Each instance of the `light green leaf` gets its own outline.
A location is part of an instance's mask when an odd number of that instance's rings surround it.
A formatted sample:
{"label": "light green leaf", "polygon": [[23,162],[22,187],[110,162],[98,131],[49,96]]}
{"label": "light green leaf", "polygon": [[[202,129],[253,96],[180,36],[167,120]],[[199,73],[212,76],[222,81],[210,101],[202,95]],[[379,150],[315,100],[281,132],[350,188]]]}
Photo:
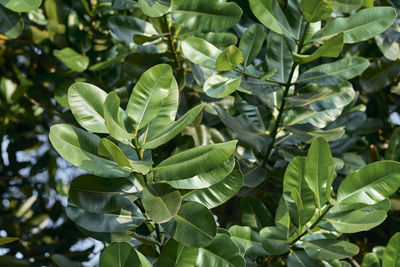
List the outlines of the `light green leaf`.
{"label": "light green leaf", "polygon": [[198,202],[204,205],[208,208],[211,209],[220,205],[224,203],[234,196],[240,189],[243,183],[243,175],[239,169],[239,165],[236,161],[235,167],[232,172],[221,181],[210,186],[210,187],[199,189],[194,189],[184,193],[182,196],[182,200],[193,201]]}
{"label": "light green leaf", "polygon": [[307,21],[308,22],[315,22],[327,19],[330,15],[333,9],[331,0],[302,0],[300,4],[304,17]]}
{"label": "light green leaf", "polygon": [[387,149],[385,155],[385,160],[389,160],[398,161],[400,160],[400,127],[396,127],[393,132],[390,139],[388,148]]}
{"label": "light green leaf", "polygon": [[176,215],[181,205],[181,196],[178,190],[176,190],[169,185],[165,183],[156,183],[154,184],[149,184],[142,192],[142,204],[148,215],[155,223],[161,223],[166,222]]}
{"label": "light green leaf", "polygon": [[367,40],[383,32],[393,24],[397,16],[395,8],[390,7],[373,7],[371,8],[363,9],[347,18],[337,18],[327,23],[327,25],[320,30],[314,35],[313,39],[327,39],[341,32],[344,32],[344,43],[355,43]]}
{"label": "light green leaf", "polygon": [[239,20],[241,18],[242,12],[241,8],[236,3],[221,1],[211,1],[194,0],[190,1],[182,0],[174,0],[172,6],[171,13],[178,24],[191,30],[203,32],[221,31],[229,28],[236,24]]}
{"label": "light green leaf", "polygon": [[215,68],[216,61],[221,52],[217,47],[201,38],[197,37],[193,37],[186,39],[182,42],[181,46],[184,56],[192,62],[201,66],[209,68]]}
{"label": "light green leaf", "polygon": [[368,67],[369,63],[367,59],[359,57],[346,57],[346,58],[330,63],[323,64],[312,68],[301,74],[296,82],[303,83],[315,83],[323,85],[332,85],[340,83],[344,80],[348,80],[353,78],[359,75]]}
{"label": "light green leaf", "polygon": [[320,260],[310,258],[303,250],[295,250],[297,251],[292,251],[289,255],[287,259],[287,266],[290,267],[300,267],[298,266],[307,267],[325,267],[326,265]]}
{"label": "light green leaf", "polygon": [[343,203],[355,205],[357,204],[372,205],[378,203],[398,190],[400,186],[400,163],[392,161],[381,161],[372,163],[362,168],[345,178],[339,187],[337,194],[337,200],[339,203]]}
{"label": "light green leaf", "polygon": [[169,0],[139,0],[138,3],[140,8],[143,12],[146,15],[152,17],[159,17],[167,13],[170,9],[171,1]]}
{"label": "light green leaf", "polygon": [[307,184],[305,179],[306,165],[306,157],[295,157],[289,164],[285,172],[283,186],[283,196],[291,218],[294,225],[298,227],[302,226],[311,219],[315,212],[315,201],[313,192]]}
{"label": "light green leaf", "polygon": [[38,8],[41,4],[42,0],[0,0],[0,4],[1,4],[7,8],[15,12],[29,12],[34,10]]}
{"label": "light green leaf", "polygon": [[291,51],[283,35],[277,34],[272,32],[268,34],[267,45],[266,58],[268,69],[275,69],[277,70],[274,75],[271,76],[270,80],[278,81],[283,83],[287,82],[288,78],[289,78],[290,70],[293,64],[293,59]]}
{"label": "light green leaf", "polygon": [[217,226],[214,218],[211,212],[203,205],[196,202],[185,202],[181,207],[177,214],[174,217],[173,227],[167,230],[171,235],[173,239],[186,246],[195,247],[203,247],[209,245],[217,234]]}
{"label": "light green leaf", "polygon": [[219,71],[229,71],[235,69],[237,65],[243,63],[243,55],[240,49],[233,45],[231,45],[222,51],[220,55],[218,57],[216,61],[216,70]]}
{"label": "light green leaf", "polygon": [[9,38],[13,39],[18,37],[22,32],[24,27],[24,23],[22,18],[20,14],[13,12],[7,8],[6,8],[1,5],[0,6],[0,33],[3,34]]}
{"label": "light green leaf", "polygon": [[99,133],[108,133],[105,123],[104,116],[104,112],[103,105],[107,95],[103,90],[91,84],[82,82],[77,82],[69,87],[68,92],[68,102],[71,110],[75,118],[82,127],[89,131]]}
{"label": "light green leaf", "polygon": [[100,138],[96,135],[70,125],[62,124],[58,124],[51,127],[49,137],[52,144],[56,150],[61,156],[72,164],[95,175],[103,177],[124,177],[129,175],[131,171],[127,168],[121,167],[116,164],[97,155],[97,151]]}
{"label": "light green leaf", "polygon": [[125,242],[115,242],[106,247],[101,256],[99,266],[102,267],[116,267],[114,266],[122,267],[126,267],[133,266],[142,267],[141,262],[138,255],[136,251],[129,243]]}
{"label": "light green leaf", "polygon": [[105,123],[109,133],[112,137],[124,143],[129,144],[130,140],[134,138],[134,134],[128,133],[125,127],[124,122],[124,111],[120,107],[120,99],[115,91],[108,94],[104,102],[104,113]]}
{"label": "light green leaf", "polygon": [[320,57],[338,57],[342,49],[344,44],[343,41],[343,33],[341,32],[328,40],[318,47],[318,49],[310,55],[303,55],[295,53],[293,53],[294,60],[300,64],[304,64],[312,61]]}
{"label": "light green leaf", "polygon": [[152,120],[157,117],[159,111],[165,98],[168,96],[170,87],[173,79],[175,79],[172,73],[172,68],[166,64],[159,64],[147,70],[140,78],[133,89],[131,96],[130,96],[126,111],[127,115],[132,119],[134,124],[133,129],[136,134],[140,129],[144,127]]}
{"label": "light green leaf", "polygon": [[[153,149],[167,142],[173,138],[187,127],[200,113],[205,105],[206,104],[200,104],[190,110],[184,115],[176,121],[171,123],[161,130],[157,132],[149,130],[147,137],[146,135],[146,140],[139,144],[145,149]],[[155,121],[158,118],[156,117]]]}
{"label": "light green leaf", "polygon": [[68,68],[76,72],[82,72],[88,68],[89,64],[89,58],[85,56],[83,56],[79,54],[71,48],[67,47],[60,50],[57,50],[57,49],[53,51],[53,55],[66,65]]}
{"label": "light green leaf", "polygon": [[350,12],[355,11],[362,7],[363,3],[363,0],[332,0],[332,5],[335,12],[339,12],[350,13]]}
{"label": "light green leaf", "polygon": [[237,141],[232,141],[224,143],[215,144],[193,148],[183,152],[174,155],[163,161],[153,169],[155,176],[159,179],[164,181],[186,179],[202,173],[208,172],[222,165],[227,160],[228,160],[234,151]]}
{"label": "light green leaf", "polygon": [[375,253],[371,252],[364,255],[363,260],[361,266],[362,267],[381,267],[380,261],[378,257]]}
{"label": "light green leaf", "polygon": [[261,0],[250,0],[249,2],[251,10],[260,22],[265,26],[274,32],[278,34],[284,34],[293,37],[290,26],[288,22],[277,1]]}
{"label": "light green leaf", "polygon": [[260,51],[264,42],[266,36],[263,27],[259,24],[252,24],[244,33],[240,39],[239,48],[242,51],[244,60],[242,65],[246,66],[250,64],[252,64],[253,60],[256,58]]}
{"label": "light green leaf", "polygon": [[302,245],[307,255],[313,258],[325,260],[329,260],[342,259],[346,258],[351,257],[359,253],[359,247],[349,242],[345,241],[330,239],[319,239],[315,240],[305,241]]}
{"label": "light green leaf", "polygon": [[392,267],[399,266],[400,264],[400,234],[399,232],[392,236],[387,245],[384,251],[384,254],[382,260],[382,267]]}
{"label": "light green leaf", "polygon": [[231,237],[235,242],[240,247],[245,251],[246,255],[253,256],[257,256],[264,257],[268,255],[264,249],[263,249],[260,237],[258,233],[247,226],[243,226],[235,225],[228,229],[231,236]]}
{"label": "light green leaf", "polygon": [[232,78],[227,75],[221,74],[215,74],[207,79],[204,84],[203,89],[203,90],[208,96],[216,98],[221,98],[225,97],[229,95],[238,89],[241,83],[241,77]]}
{"label": "light green leaf", "polygon": [[325,138],[321,137],[317,137],[312,143],[307,155],[305,167],[305,179],[308,185],[314,193],[315,197],[316,205],[321,215],[322,207],[326,204],[327,200],[325,192],[326,190],[329,174],[330,176],[329,167],[333,165],[332,157],[329,145]]}
{"label": "light green leaf", "polygon": [[266,252],[270,254],[271,255],[279,255],[287,252],[289,248],[290,243],[288,239],[287,238],[286,234],[277,227],[271,227],[265,227],[260,231],[260,235],[262,243],[262,245]]}

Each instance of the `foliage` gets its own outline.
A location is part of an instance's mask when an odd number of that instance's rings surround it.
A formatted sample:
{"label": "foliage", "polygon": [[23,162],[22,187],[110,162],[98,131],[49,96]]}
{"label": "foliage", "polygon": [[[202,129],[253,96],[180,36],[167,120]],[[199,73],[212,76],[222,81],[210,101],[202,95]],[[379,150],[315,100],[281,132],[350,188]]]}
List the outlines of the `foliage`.
{"label": "foliage", "polygon": [[[86,236],[103,242],[106,246],[100,258],[100,266],[113,266],[117,260],[121,266],[347,266],[358,261],[364,266],[395,266],[398,237],[398,190],[400,186],[399,128],[394,127],[398,113],[399,34],[397,16],[398,1],[290,0],[210,1],[123,0],[71,1],[46,0],[42,1],[0,0],[0,69],[0,117],[3,155],[0,159],[2,197],[0,227],[8,235],[0,240],[8,249],[0,259],[1,264],[29,264],[28,259],[35,265],[79,266],[91,257],[94,247],[78,252],[70,251],[71,246]],[[68,166],[58,155],[83,171]],[[33,160],[20,159],[25,153]],[[13,258],[18,252],[23,259]]]}

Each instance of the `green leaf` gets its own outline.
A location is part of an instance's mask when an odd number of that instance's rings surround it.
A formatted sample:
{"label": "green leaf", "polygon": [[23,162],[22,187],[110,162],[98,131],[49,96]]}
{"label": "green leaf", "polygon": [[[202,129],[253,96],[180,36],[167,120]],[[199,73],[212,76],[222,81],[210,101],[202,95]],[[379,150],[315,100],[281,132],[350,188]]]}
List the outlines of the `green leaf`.
{"label": "green leaf", "polygon": [[241,83],[241,77],[233,78],[229,77],[228,75],[220,74],[215,74],[207,79],[204,84],[203,89],[203,90],[208,96],[216,98],[221,98],[225,97],[229,95],[238,89]]}
{"label": "green leaf", "polygon": [[381,224],[385,220],[387,215],[385,210],[367,209],[360,209],[346,212],[332,213],[328,213],[323,219],[331,224],[338,232],[345,233],[355,233],[363,231],[367,231]]}
{"label": "green leaf", "polygon": [[137,197],[138,191],[137,187],[127,179],[123,178],[116,178],[114,179],[104,178],[88,174],[84,174],[79,176],[72,180],[69,191],[69,201],[88,212],[98,214],[117,211],[126,206]]}
{"label": "green leaf", "polygon": [[239,247],[236,244],[230,237],[225,234],[217,234],[216,236],[208,246],[200,248],[199,251],[195,267],[211,266],[232,267],[245,267],[245,259],[241,256]]}
{"label": "green leaf", "polygon": [[393,132],[390,139],[388,148],[387,149],[384,157],[386,161],[387,160],[399,161],[400,159],[400,127],[396,127]]}
{"label": "green leaf", "polygon": [[231,45],[235,45],[237,43],[238,39],[236,35],[232,33],[228,32],[212,32],[198,33],[197,31],[196,36],[202,38],[217,47],[221,49],[225,48]]}
{"label": "green leaf", "polygon": [[289,255],[287,259],[287,266],[290,267],[306,266],[307,267],[322,267],[326,266],[321,260],[313,259],[308,256],[303,250],[295,250],[297,251],[292,251]]}
{"label": "green leaf", "polygon": [[339,12],[350,13],[350,12],[355,11],[362,7],[363,3],[363,0],[332,0],[332,5],[335,12]]}
{"label": "green leaf", "polygon": [[337,194],[337,200],[339,203],[343,203],[355,205],[357,204],[372,205],[378,203],[398,190],[400,186],[400,163],[392,161],[381,161],[372,163],[362,168],[345,178],[339,187]]}
{"label": "green leaf", "polygon": [[263,249],[260,237],[258,233],[250,228],[251,227],[235,225],[230,228],[229,227],[229,232],[231,235],[231,237],[239,247],[242,247],[246,254],[246,255],[255,256],[265,257],[268,255],[264,249]]}
{"label": "green leaf", "polygon": [[221,52],[217,47],[201,38],[197,37],[193,37],[186,39],[182,42],[181,46],[184,56],[192,62],[201,66],[209,68],[215,68],[216,61]]}
{"label": "green leaf", "polygon": [[71,48],[67,47],[60,50],[53,50],[53,55],[66,65],[68,68],[76,72],[82,72],[88,68],[89,64],[89,58],[85,56],[83,56],[79,54]]}
{"label": "green leaf", "polygon": [[145,149],[153,149],[167,142],[173,138],[178,134],[184,130],[200,113],[206,104],[200,104],[190,110],[184,115],[176,121],[171,123],[161,130],[157,132],[153,131],[149,131],[148,135],[146,136],[146,140],[142,141],[143,142],[139,144]]}
{"label": "green leaf", "polygon": [[101,256],[99,266],[102,267],[114,267],[116,266],[121,267],[138,266],[138,267],[142,266],[141,262],[138,255],[133,247],[129,243],[125,242],[115,242],[106,247]]}
{"label": "green leaf", "polygon": [[300,64],[304,64],[312,61],[320,57],[338,57],[342,49],[344,44],[343,41],[344,34],[341,32],[328,40],[318,47],[318,49],[310,55],[303,55],[295,53],[293,53],[293,56],[295,61]]}
{"label": "green leaf", "polygon": [[246,66],[250,64],[252,64],[253,60],[256,58],[260,51],[264,42],[266,36],[263,27],[259,24],[252,24],[243,34],[240,40],[239,47],[243,54],[244,62],[243,60],[243,65]]}
{"label": "green leaf", "polygon": [[75,118],[82,127],[89,131],[99,133],[108,133],[108,131],[105,124],[103,104],[106,98],[107,94],[101,89],[91,84],[82,82],[77,82],[69,87],[68,92],[68,102],[71,110]]}
{"label": "green leaf", "polygon": [[203,205],[196,202],[185,202],[181,207],[177,215],[174,216],[174,220],[172,228],[166,230],[171,234],[173,239],[186,246],[193,247],[203,247],[209,245],[217,234],[217,226],[214,218],[211,212]]}
{"label": "green leaf", "polygon": [[197,189],[208,188],[213,185],[217,184],[224,180],[232,171],[235,165],[234,157],[230,157],[230,158],[219,166],[209,171],[197,174],[192,177],[187,178],[178,180],[174,180],[170,179],[169,180],[159,179],[158,181],[167,183],[175,188],[182,189]]}
{"label": "green leaf", "polygon": [[312,68],[301,74],[296,82],[303,83],[315,83],[323,85],[332,85],[340,83],[344,80],[349,80],[359,75],[368,67],[369,63],[367,59],[359,57],[346,57],[346,58],[330,63],[323,64]]}
{"label": "green leaf", "polygon": [[284,36],[272,32],[268,34],[267,45],[266,58],[268,69],[275,69],[277,70],[274,75],[271,76],[271,80],[277,81],[285,83],[289,79],[290,70],[293,64],[293,57],[290,49]]}
{"label": "green leaf", "polygon": [[285,172],[283,186],[283,196],[291,218],[294,225],[298,227],[302,226],[311,219],[315,212],[315,201],[313,192],[307,184],[305,179],[306,165],[306,157],[295,157],[289,164]]}
{"label": "green leaf", "polygon": [[289,248],[290,243],[288,239],[287,238],[286,234],[277,227],[273,227],[272,226],[268,227],[264,227],[260,232],[260,235],[262,243],[262,245],[266,252],[270,254],[271,255],[280,255],[287,252]]}
{"label": "green leaf", "polygon": [[333,9],[331,0],[302,0],[300,5],[302,10],[303,15],[307,22],[315,22],[327,19],[330,15]]}
{"label": "green leaf", "polygon": [[60,254],[54,254],[51,256],[51,260],[55,263],[56,263],[56,266],[63,267],[82,267],[82,266],[79,262],[70,260],[70,259]]}
{"label": "green leaf", "polygon": [[265,26],[274,32],[278,34],[284,34],[293,37],[290,26],[288,22],[277,1],[261,0],[250,0],[249,2],[251,10],[260,22]]}
{"label": "green leaf", "polygon": [[0,4],[1,4],[7,8],[15,12],[29,12],[34,10],[38,8],[41,4],[42,0],[0,0]]}
{"label": "green leaf", "polygon": [[130,140],[134,138],[134,134],[128,133],[125,127],[124,122],[124,111],[120,107],[120,99],[115,91],[108,94],[104,102],[104,117],[106,126],[110,135],[115,139],[127,144],[129,144]]}
{"label": "green leaf", "polygon": [[20,14],[12,12],[12,11],[0,5],[0,33],[3,34],[9,38],[13,39],[18,37],[22,32],[24,27],[24,23]]}
{"label": "green leaf", "polygon": [[237,65],[243,63],[243,55],[240,49],[233,45],[231,45],[222,51],[220,55],[218,57],[216,61],[216,70],[219,71],[229,71],[235,69]]}
{"label": "green leaf", "polygon": [[126,46],[132,48],[135,46],[134,41],[134,36],[137,34],[147,36],[149,37],[153,35],[158,35],[157,31],[152,24],[138,18],[131,16],[116,15],[112,16],[108,20],[108,26],[112,37]]}
{"label": "green leaf", "polygon": [[230,28],[238,22],[242,14],[242,10],[236,3],[221,1],[214,2],[198,0],[187,1],[185,0],[174,0],[172,6],[171,13],[178,24],[191,30],[203,32],[221,31]]}
{"label": "green leaf", "polygon": [[143,12],[146,15],[152,17],[159,17],[167,13],[170,9],[171,1],[169,0],[139,0],[138,3],[140,8]]}
{"label": "green leaf", "polygon": [[392,85],[397,78],[400,71],[400,65],[398,61],[389,61],[383,58],[383,60],[379,61],[373,61],[365,72],[361,75],[360,84],[363,90],[369,93],[371,93],[379,91],[390,85]]}
{"label": "green leaf", "polygon": [[162,250],[160,255],[157,261],[157,267],[171,266],[182,267],[190,267],[195,266],[199,250],[198,248],[184,246],[173,239],[170,239],[165,245]]}
{"label": "green leaf", "polygon": [[220,205],[224,203],[234,196],[240,189],[243,183],[243,175],[239,169],[239,165],[236,161],[235,167],[232,172],[221,181],[209,187],[201,189],[194,189],[184,193],[182,196],[182,200],[194,201],[202,204],[211,209]]}
{"label": "green leaf", "polygon": [[109,212],[97,213],[88,212],[71,204],[68,205],[66,209],[66,213],[69,218],[77,224],[83,228],[89,231],[96,232],[121,232],[127,230],[131,230],[136,228],[146,220],[138,207],[134,203],[130,203],[125,206],[113,212]]}
{"label": "green leaf", "polygon": [[131,96],[130,96],[126,111],[128,116],[132,119],[134,123],[133,127],[135,133],[145,126],[158,115],[158,113],[164,100],[168,95],[172,83],[175,78],[172,73],[172,68],[166,64],[159,64],[147,70],[140,78],[133,89]]}
{"label": "green leaf", "polygon": [[143,190],[142,195],[142,200],[143,206],[146,212],[151,219],[156,223],[162,223],[168,221],[176,215],[181,205],[181,196],[178,190],[176,190],[169,185],[165,183],[157,183],[153,184],[150,184]]}
{"label": "green leaf", "polygon": [[96,135],[70,125],[62,124],[58,124],[51,127],[49,137],[52,144],[56,150],[61,156],[72,164],[95,175],[103,177],[124,177],[129,175],[131,171],[127,168],[121,167],[111,161],[104,159],[97,155],[97,151],[100,138]]}
{"label": "green leaf", "polygon": [[367,40],[383,32],[393,24],[397,16],[395,8],[390,7],[373,7],[371,8],[363,9],[347,18],[336,18],[331,21],[314,35],[313,39],[328,39],[342,31],[344,34],[344,43],[355,43]]}
{"label": "green leaf", "polygon": [[314,193],[315,197],[316,205],[321,215],[323,205],[327,202],[326,194],[325,193],[327,185],[329,174],[330,176],[329,167],[333,165],[332,157],[329,145],[325,138],[321,137],[317,137],[312,143],[307,155],[305,167],[305,179],[307,183],[310,188]]}
{"label": "green leaf", "polygon": [[305,241],[302,245],[307,255],[313,258],[325,260],[329,260],[342,259],[346,258],[351,257],[359,253],[359,247],[349,242],[339,240],[329,239],[319,239],[315,240]]}
{"label": "green leaf", "polygon": [[0,245],[2,245],[10,243],[15,241],[19,239],[18,237],[4,237],[0,238]]}
{"label": "green leaf", "polygon": [[392,236],[387,245],[384,251],[384,254],[382,260],[382,267],[392,267],[399,266],[400,264],[400,234],[399,232]]}
{"label": "green leaf", "polygon": [[264,204],[258,199],[254,197],[250,196],[245,196],[247,197],[242,198],[240,203],[241,215],[241,219],[243,224],[251,227],[255,229],[260,229],[263,227],[269,226],[274,224],[274,220],[270,212]]}
{"label": "green leaf", "polygon": [[198,174],[210,171],[220,166],[233,154],[237,141],[232,141],[224,143],[215,144],[193,148],[172,156],[162,162],[153,169],[155,176],[159,179],[165,181],[177,180],[190,178]]}
{"label": "green leaf", "polygon": [[377,255],[376,254],[371,252],[364,255],[363,260],[361,266],[362,267],[381,267],[380,261]]}
{"label": "green leaf", "polygon": [[375,36],[375,42],[379,49],[382,53],[388,60],[395,61],[400,58],[399,34],[399,30],[396,24],[395,24],[380,35]]}

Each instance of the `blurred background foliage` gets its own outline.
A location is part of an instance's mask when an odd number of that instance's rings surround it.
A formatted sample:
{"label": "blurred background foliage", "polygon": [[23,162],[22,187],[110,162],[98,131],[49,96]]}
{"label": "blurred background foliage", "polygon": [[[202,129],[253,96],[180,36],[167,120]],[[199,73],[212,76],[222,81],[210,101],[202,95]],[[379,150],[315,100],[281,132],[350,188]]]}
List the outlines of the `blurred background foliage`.
{"label": "blurred background foliage", "polygon": [[[203,92],[205,70],[188,61],[182,52],[181,42],[188,37],[201,37],[222,50],[232,44],[237,44],[246,29],[257,21],[245,0],[232,1],[241,7],[243,14],[232,14],[239,19],[227,20],[223,23],[193,23],[180,13],[154,18],[147,16],[143,1],[121,0],[34,0],[27,6],[10,6],[7,1],[0,1],[0,139],[1,145],[0,168],[0,237],[19,237],[19,239],[0,248],[0,266],[61,265],[80,266],[76,262],[92,265],[104,245],[87,239],[66,216],[64,208],[67,203],[68,186],[72,178],[83,172],[59,157],[49,144],[48,135],[50,125],[62,122],[77,125],[69,109],[66,95],[69,85],[77,81],[85,81],[96,85],[108,92],[114,89],[125,103],[136,81],[145,70],[159,63],[168,63],[173,67],[180,91],[180,104],[178,116],[202,101],[216,103],[228,113],[219,116],[215,109],[209,108],[199,120],[183,134],[155,151],[152,159],[158,163],[167,155],[195,146],[215,143],[235,137],[239,139],[241,146],[238,155],[245,178],[245,184],[238,196],[214,210],[220,225],[225,226],[240,222],[239,205],[245,210],[245,203],[240,204],[240,196],[257,195],[273,213],[282,190],[283,173],[288,161],[296,155],[305,155],[310,129],[293,129],[302,139],[282,143],[272,154],[268,162],[261,162],[263,151],[256,151],[270,142],[267,135],[259,139],[239,133],[237,128],[260,124],[271,125],[273,108],[263,105],[264,96],[256,93],[250,95],[239,91],[221,100],[211,98]],[[345,134],[331,143],[332,154],[343,161],[344,166],[338,173],[343,177],[370,162],[384,159],[400,160],[400,110],[400,22],[398,18],[390,29],[370,40],[355,44],[345,44],[342,55],[362,56],[371,62],[362,75],[351,80],[357,96],[325,130],[343,126]],[[386,222],[371,232],[351,235],[352,241],[358,244],[362,251],[370,251],[374,246],[386,244],[392,235],[400,230],[400,198],[398,193],[392,197],[392,205]],[[334,1],[334,17],[347,16],[359,9],[374,6],[392,6],[400,11],[400,1],[369,0]],[[262,70],[267,52],[262,40],[260,49],[253,62]],[[321,58],[304,68],[334,60]],[[253,115],[256,110],[265,114],[263,122]],[[284,11],[288,1],[280,0],[281,7]],[[196,6],[200,1],[187,1],[188,5]],[[231,120],[237,115],[236,124]]]}

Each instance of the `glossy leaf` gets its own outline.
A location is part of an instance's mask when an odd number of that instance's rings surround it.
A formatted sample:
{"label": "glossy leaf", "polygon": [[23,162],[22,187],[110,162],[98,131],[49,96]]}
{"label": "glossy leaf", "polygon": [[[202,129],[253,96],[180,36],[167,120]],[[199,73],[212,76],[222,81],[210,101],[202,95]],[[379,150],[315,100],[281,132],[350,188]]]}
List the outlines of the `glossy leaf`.
{"label": "glossy leaf", "polygon": [[221,98],[225,97],[229,95],[238,89],[241,83],[241,77],[231,78],[229,76],[221,74],[215,74],[207,79],[204,84],[203,90],[208,96],[216,98]]}
{"label": "glossy leaf", "polygon": [[206,188],[200,189],[194,189],[184,193],[182,196],[182,200],[194,201],[202,204],[211,209],[220,205],[224,203],[234,196],[240,189],[243,183],[243,175],[239,169],[239,165],[236,161],[235,167],[232,172],[221,181]]}
{"label": "glossy leaf", "polygon": [[161,223],[166,222],[176,215],[181,205],[181,196],[178,190],[176,190],[169,185],[165,183],[157,183],[153,184],[150,184],[143,190],[142,195],[142,203],[149,217],[156,223]]}
{"label": "glossy leaf", "polygon": [[300,5],[302,10],[303,15],[307,22],[315,22],[327,19],[330,15],[333,9],[331,0],[302,0]]}
{"label": "glossy leaf", "polygon": [[389,61],[383,58],[382,62],[375,61],[371,63],[369,67],[362,75],[360,80],[360,84],[363,90],[369,93],[377,92],[392,84],[395,79],[396,81],[399,71],[400,73],[400,64],[396,61]]}
{"label": "glossy leaf", "polygon": [[61,61],[70,69],[76,72],[82,72],[88,68],[89,64],[89,58],[85,56],[83,56],[79,54],[71,48],[67,47],[60,50],[55,50],[53,51],[53,55]]}
{"label": "glossy leaf", "polygon": [[188,29],[202,32],[216,31],[220,31],[231,27],[238,22],[242,14],[242,11],[236,3],[221,1],[214,2],[197,0],[190,1],[180,0],[174,0],[172,6],[171,14],[173,15],[175,21],[184,27],[187,27]]}
{"label": "glossy leaf", "polygon": [[265,251],[272,255],[279,255],[287,252],[289,248],[290,243],[288,239],[286,237],[285,233],[280,230],[279,228],[275,227],[266,227],[262,229],[261,228],[260,235],[261,239],[263,248],[265,249]]}
{"label": "glossy leaf", "polygon": [[173,228],[169,230],[173,238],[180,243],[186,246],[195,247],[203,247],[209,245],[217,234],[217,226],[214,218],[211,212],[203,205],[196,202],[185,202],[181,207],[177,215],[174,216],[174,223]]}
{"label": "glossy leaf", "polygon": [[148,16],[153,17],[159,17],[165,14],[170,10],[170,6],[171,4],[169,0],[150,0],[152,1],[146,0],[139,0],[138,3],[140,8],[143,12],[145,14]]}
{"label": "glossy leaf", "polygon": [[382,267],[391,267],[398,266],[400,263],[400,237],[400,233],[396,233],[396,234],[392,236],[387,245],[384,251],[384,254],[382,260]]}
{"label": "glossy leaf", "polygon": [[200,104],[187,112],[180,118],[176,121],[171,123],[161,130],[157,132],[151,131],[148,134],[145,141],[142,141],[141,146],[145,149],[153,149],[167,142],[183,131],[200,113],[204,107],[204,104]]}
{"label": "glossy leaf", "polygon": [[329,239],[321,239],[317,240],[312,240],[304,242],[302,246],[309,257],[318,259],[329,260],[342,259],[354,256],[354,255],[358,254],[359,250],[358,246],[355,245],[349,242],[339,240]]}
{"label": "glossy leaf", "polygon": [[322,207],[326,204],[327,200],[325,192],[327,185],[328,179],[330,174],[329,167],[333,164],[331,152],[328,144],[325,138],[321,137],[317,137],[312,143],[307,155],[305,167],[305,179],[310,189],[314,192],[316,205],[321,215]]}
{"label": "glossy leaf", "polygon": [[251,255],[264,257],[268,255],[264,249],[263,249],[259,234],[255,231],[250,228],[251,227],[235,225],[228,229],[231,236],[231,237],[235,242],[240,247],[245,251],[246,255]]}
{"label": "glossy leaf", "polygon": [[345,203],[354,205],[358,204],[371,205],[375,204],[396,192],[400,185],[400,163],[391,161],[383,161],[372,163],[347,176],[340,185],[337,194],[337,201],[341,203]]}
{"label": "glossy leaf", "polygon": [[108,94],[104,102],[104,113],[105,123],[109,133],[113,138],[122,142],[129,144],[130,140],[134,138],[134,134],[128,133],[125,127],[124,122],[124,113],[120,106],[120,99],[115,91]]}
{"label": "glossy leaf", "polygon": [[219,71],[229,71],[235,69],[237,65],[241,64],[243,61],[243,55],[240,49],[233,45],[231,45],[222,51],[220,55],[218,57],[216,61],[216,70]]}
{"label": "glossy leaf", "polygon": [[376,254],[371,252],[364,255],[363,260],[361,266],[362,267],[381,267],[380,261]]}
{"label": "glossy leaf", "polygon": [[34,10],[38,8],[41,4],[42,0],[0,0],[0,4],[1,4],[7,8],[15,12],[29,12]]}
{"label": "glossy leaf", "polygon": [[108,133],[108,129],[106,127],[104,117],[104,112],[103,105],[107,95],[103,90],[91,84],[82,82],[77,82],[69,87],[68,92],[68,102],[71,110],[75,118],[82,127],[89,131],[97,133]]}
{"label": "glossy leaf", "polygon": [[171,84],[174,79],[172,72],[172,68],[166,64],[160,64],[151,68],[144,73],[134,87],[128,103],[126,111],[128,116],[134,121],[133,128],[136,134],[140,129],[144,127],[157,116],[159,111],[160,111],[162,102],[168,95]]}
{"label": "glossy leaf", "polygon": [[3,7],[3,5],[0,5],[0,33],[3,34],[9,38],[16,38],[22,33],[24,25],[22,18],[19,14],[13,12],[7,8]]}
{"label": "glossy leaf", "polygon": [[273,76],[269,79],[285,83],[289,79],[290,70],[293,64],[293,58],[291,53],[291,49],[290,49],[284,36],[274,33],[268,34],[267,45],[266,58],[267,64],[269,69],[275,69],[277,70]]}
{"label": "glossy leaf", "polygon": [[367,40],[385,31],[388,27],[392,25],[396,18],[396,10],[390,7],[374,7],[372,8],[364,9],[347,18],[337,18],[331,21],[324,27],[314,35],[314,39],[327,39],[341,32],[344,32],[344,43],[355,43]]}
{"label": "glossy leaf", "polygon": [[184,56],[192,62],[201,66],[209,68],[215,68],[216,61],[221,52],[217,47],[201,38],[195,37],[191,37],[183,41],[181,46]]}
{"label": "glossy leaf", "polygon": [[159,258],[157,262],[158,267],[170,266],[183,267],[190,267],[195,266],[196,261],[198,256],[199,249],[197,248],[185,246],[179,243],[173,239],[170,239],[165,245],[162,250]]}
{"label": "glossy leaf", "polygon": [[97,155],[97,151],[100,138],[96,135],[70,125],[62,124],[58,124],[51,127],[49,137],[52,144],[56,150],[61,156],[72,164],[95,175],[103,177],[124,177],[130,175],[130,170],[119,166],[112,161],[107,160]]}
{"label": "glossy leaf", "polygon": [[242,224],[249,226],[255,229],[260,229],[267,226],[273,225],[274,221],[272,216],[270,212],[264,204],[258,199],[254,197],[250,196],[245,196],[247,197],[242,198],[240,203]]}
{"label": "glossy leaf", "polygon": [[266,36],[263,27],[259,24],[252,24],[243,34],[240,40],[239,47],[240,50],[242,51],[244,60],[243,61],[243,65],[246,66],[250,64],[252,64],[253,60],[256,58],[260,51],[264,42]]}
{"label": "glossy leaf", "polygon": [[288,22],[277,1],[259,0],[250,0],[249,2],[251,10],[260,22],[265,26],[274,32],[278,34],[284,34],[289,36],[293,36],[290,26]]}
{"label": "glossy leaf", "polygon": [[237,141],[231,141],[229,142],[198,147],[176,154],[163,161],[153,169],[155,176],[164,181],[190,178],[198,174],[210,171],[222,165],[232,154],[236,146]]}
{"label": "glossy leaf", "polygon": [[324,263],[320,260],[310,258],[303,250],[298,250],[296,251],[292,251],[289,255],[287,259],[287,266],[290,267],[306,266],[309,267],[325,267]]}
{"label": "glossy leaf", "polygon": [[138,255],[133,247],[129,243],[125,242],[115,242],[106,247],[101,256],[99,266],[102,267],[112,267],[116,266],[120,267],[137,266],[142,266]]}
{"label": "glossy leaf", "polygon": [[362,7],[363,3],[363,0],[332,0],[332,4],[334,11],[339,12],[344,12],[349,13],[353,11],[357,10]]}

